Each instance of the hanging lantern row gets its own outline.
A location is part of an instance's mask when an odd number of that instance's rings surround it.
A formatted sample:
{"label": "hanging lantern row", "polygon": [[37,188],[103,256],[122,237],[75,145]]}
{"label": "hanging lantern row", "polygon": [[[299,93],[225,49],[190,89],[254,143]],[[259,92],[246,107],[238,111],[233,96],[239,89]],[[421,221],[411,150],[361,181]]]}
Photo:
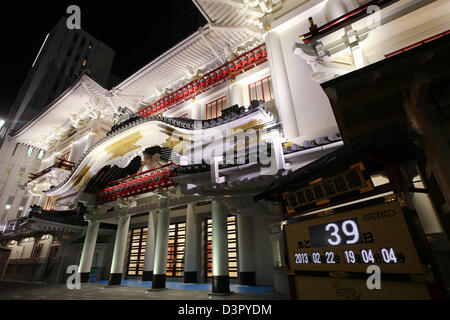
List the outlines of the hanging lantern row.
{"label": "hanging lantern row", "polygon": [[137,112],[137,114],[145,117],[160,110],[165,109],[175,103],[186,100],[195,96],[219,81],[228,78],[244,69],[249,69],[248,67],[267,59],[267,52],[265,44],[263,44],[251,50],[238,57],[231,62],[228,62],[209,73],[199,79],[192,82],[164,97],[153,104],[144,108]]}

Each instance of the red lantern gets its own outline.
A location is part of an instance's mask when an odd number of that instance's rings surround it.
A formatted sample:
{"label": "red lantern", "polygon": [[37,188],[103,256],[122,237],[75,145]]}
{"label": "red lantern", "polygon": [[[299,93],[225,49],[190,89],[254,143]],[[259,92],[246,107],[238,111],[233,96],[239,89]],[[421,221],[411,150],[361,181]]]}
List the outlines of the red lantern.
{"label": "red lantern", "polygon": [[165,184],[169,181],[169,174],[168,170],[163,170],[161,173],[162,179],[162,183]]}
{"label": "red lantern", "polygon": [[246,55],[241,58],[243,68],[244,67],[249,63],[249,61],[248,56]]}
{"label": "red lantern", "polygon": [[218,80],[219,79],[223,78],[223,73],[222,69],[218,69],[216,72]]}
{"label": "red lantern", "polygon": [[155,184],[155,177],[152,173],[152,175],[149,175],[148,178],[148,188],[152,188]]}
{"label": "red lantern", "polygon": [[267,53],[266,46],[262,46],[261,48],[263,55],[263,56],[267,56]]}
{"label": "red lantern", "polygon": [[124,196],[126,193],[126,189],[127,183],[124,183],[120,185],[120,189],[119,196]]}
{"label": "red lantern", "polygon": [[136,179],[132,180],[132,193],[135,193],[137,190],[138,185],[138,181],[139,180]]}
{"label": "red lantern", "polygon": [[189,93],[193,93],[194,92],[194,88],[192,84],[189,84],[187,87],[187,89]]}
{"label": "red lantern", "polygon": [[212,81],[210,76],[208,75],[207,74],[204,78],[207,86],[208,85],[212,82]]}
{"label": "red lantern", "polygon": [[170,100],[169,97],[166,97],[164,100],[163,108],[164,106],[168,106],[170,104]]}
{"label": "red lantern", "polygon": [[217,80],[218,76],[216,72],[211,72],[210,75],[212,81],[210,82],[213,82]]}
{"label": "red lantern", "polygon": [[126,190],[125,192],[127,196],[131,194],[133,190],[133,185],[131,181],[130,181],[126,183]]}
{"label": "red lantern", "polygon": [[179,97],[178,93],[176,91],[174,94],[173,92],[174,101],[178,101]]}
{"label": "red lantern", "polygon": [[229,62],[228,67],[230,73],[235,71],[235,64],[234,63],[230,63]]}
{"label": "red lantern", "polygon": [[149,178],[150,177],[146,176],[142,178],[143,182],[142,183],[142,190],[144,190],[148,188],[149,186]]}
{"label": "red lantern", "polygon": [[242,63],[241,59],[238,59],[234,61],[235,69],[236,71],[240,69],[242,65]]}
{"label": "red lantern", "polygon": [[222,71],[224,76],[227,76],[229,72],[228,66],[224,66],[223,68],[222,66]]}
{"label": "red lantern", "polygon": [[173,103],[175,101],[173,93],[172,95],[169,95],[169,104]]}
{"label": "red lantern", "polygon": [[138,178],[137,181],[137,186],[136,191],[138,192],[142,190],[144,186],[143,185],[143,178]]}
{"label": "red lantern", "polygon": [[250,52],[248,55],[248,63],[251,63],[255,61],[255,56],[253,52]]}
{"label": "red lantern", "polygon": [[187,87],[183,87],[182,89],[184,94],[184,97],[187,97],[189,94],[189,89]]}
{"label": "red lantern", "polygon": [[158,109],[161,105],[161,101],[157,101],[156,106],[156,108],[154,109],[158,110]]}
{"label": "red lantern", "polygon": [[178,89],[178,93],[179,99],[180,99],[184,97],[184,92],[181,88],[179,91]]}
{"label": "red lantern", "polygon": [[199,88],[199,83],[196,81],[194,81],[193,84],[194,91],[198,90]]}
{"label": "red lantern", "polygon": [[262,52],[261,48],[256,49],[255,52],[254,51],[256,60],[259,60],[262,56]]}
{"label": "red lantern", "polygon": [[157,186],[161,184],[162,182],[162,176],[161,172],[157,172],[157,174],[156,172],[154,176],[155,178],[155,186]]}

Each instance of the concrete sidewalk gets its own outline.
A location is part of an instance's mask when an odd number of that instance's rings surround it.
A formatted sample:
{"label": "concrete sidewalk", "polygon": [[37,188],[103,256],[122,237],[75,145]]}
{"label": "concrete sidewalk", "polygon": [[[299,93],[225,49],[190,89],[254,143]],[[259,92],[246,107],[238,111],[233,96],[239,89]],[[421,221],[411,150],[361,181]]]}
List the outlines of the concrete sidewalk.
{"label": "concrete sidewalk", "polygon": [[121,286],[106,286],[102,284],[86,283],[82,284],[80,290],[69,290],[65,284],[47,284],[23,283],[0,281],[0,300],[210,300],[283,300],[289,297],[275,292],[261,293],[258,294],[238,292],[228,296],[208,296],[207,291],[201,290],[187,290],[171,289],[147,293],[145,287]]}

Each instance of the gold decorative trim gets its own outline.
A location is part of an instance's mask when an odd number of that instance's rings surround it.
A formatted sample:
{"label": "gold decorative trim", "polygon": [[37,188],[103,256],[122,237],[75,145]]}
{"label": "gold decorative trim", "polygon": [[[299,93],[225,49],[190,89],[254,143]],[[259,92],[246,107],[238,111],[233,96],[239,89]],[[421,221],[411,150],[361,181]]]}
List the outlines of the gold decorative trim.
{"label": "gold decorative trim", "polygon": [[105,151],[113,155],[105,162],[108,162],[117,158],[122,157],[131,152],[142,147],[142,146],[135,143],[144,137],[142,135],[139,130],[138,132],[133,133],[106,147]]}

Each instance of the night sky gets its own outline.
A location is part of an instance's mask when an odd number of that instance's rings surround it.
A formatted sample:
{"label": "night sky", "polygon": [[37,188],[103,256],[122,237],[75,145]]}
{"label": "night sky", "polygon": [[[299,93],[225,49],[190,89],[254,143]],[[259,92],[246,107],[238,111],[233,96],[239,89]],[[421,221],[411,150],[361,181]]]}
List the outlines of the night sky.
{"label": "night sky", "polygon": [[1,48],[1,55],[0,64],[2,73],[0,91],[0,118],[6,118],[22,84],[47,34],[62,16],[69,16],[66,12],[67,7],[72,4],[78,4],[81,9],[81,28],[116,51],[112,72],[123,80],[152,60],[206,24],[206,21],[191,0],[184,0],[113,1],[107,2],[95,0],[87,1],[71,1],[38,1],[34,2],[10,1],[2,4],[2,16],[0,20]]}

